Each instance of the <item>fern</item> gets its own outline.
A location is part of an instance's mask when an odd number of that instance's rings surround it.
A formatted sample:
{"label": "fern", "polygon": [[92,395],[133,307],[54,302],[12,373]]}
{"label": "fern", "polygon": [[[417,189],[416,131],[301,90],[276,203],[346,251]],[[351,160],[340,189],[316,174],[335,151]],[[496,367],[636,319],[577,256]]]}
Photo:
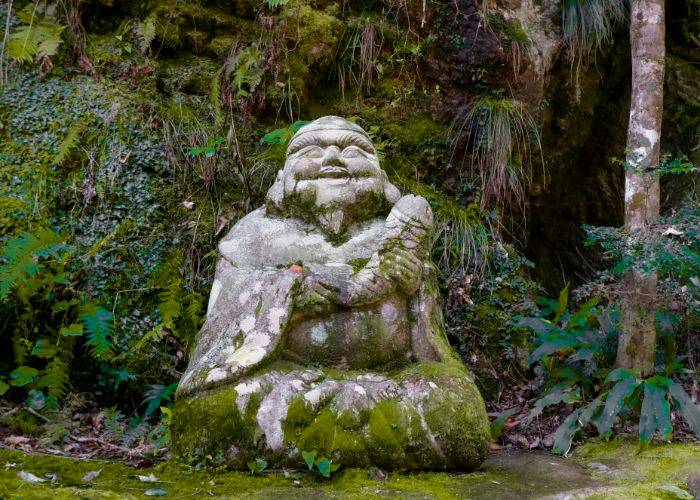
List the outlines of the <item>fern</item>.
{"label": "fern", "polygon": [[[53,410],[58,407],[58,402],[66,394],[69,382],[69,375],[68,364],[59,356],[54,356],[48,364],[44,372],[37,382],[37,388],[42,389],[46,389],[46,400],[45,404],[47,408]],[[70,353],[64,353],[64,356],[70,357]]]}
{"label": "fern", "polygon": [[260,66],[261,52],[257,45],[251,45],[234,53],[233,56],[229,57],[224,64],[224,76],[230,80],[236,91],[236,97],[247,97],[254,92],[262,80],[263,71]]}
{"label": "fern", "polygon": [[156,28],[153,16],[149,16],[143,21],[138,23],[137,27],[137,31],[139,39],[139,47],[142,53],[144,53],[148,50],[156,35]]}
{"label": "fern", "polygon": [[65,252],[68,248],[63,237],[50,229],[40,229],[34,233],[26,232],[8,242],[1,257],[6,262],[0,265],[0,300],[5,299],[13,289],[19,284],[26,281],[36,275],[44,267],[42,259],[48,257],[61,258],[61,251]]}
{"label": "fern", "polygon": [[86,344],[92,348],[91,353],[96,359],[109,360],[113,355],[114,346],[111,341],[112,332],[113,316],[111,312],[103,308],[92,303],[88,303],[84,306],[81,318],[87,337]]}
{"label": "fern", "polygon": [[61,35],[65,27],[60,25],[52,24],[40,24],[20,27],[10,38],[8,45],[8,53],[11,58],[21,63],[30,63],[36,58],[50,57],[56,54],[59,46],[63,42]]}
{"label": "fern", "polygon": [[80,136],[87,124],[87,120],[83,119],[79,119],[72,124],[65,138],[61,143],[53,159],[53,163],[57,165],[61,164],[75,146]]}

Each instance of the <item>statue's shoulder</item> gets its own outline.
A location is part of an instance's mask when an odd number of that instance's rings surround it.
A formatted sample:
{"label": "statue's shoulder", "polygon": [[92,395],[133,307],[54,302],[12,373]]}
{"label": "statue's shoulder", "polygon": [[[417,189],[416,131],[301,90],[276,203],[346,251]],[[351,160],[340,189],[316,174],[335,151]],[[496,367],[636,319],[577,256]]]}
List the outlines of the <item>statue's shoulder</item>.
{"label": "statue's shoulder", "polygon": [[282,241],[288,241],[296,236],[303,234],[295,220],[268,215],[266,208],[263,206],[251,212],[236,222],[224,238],[220,240],[218,247],[221,254],[235,259],[243,254],[259,251],[262,246],[268,248]]}

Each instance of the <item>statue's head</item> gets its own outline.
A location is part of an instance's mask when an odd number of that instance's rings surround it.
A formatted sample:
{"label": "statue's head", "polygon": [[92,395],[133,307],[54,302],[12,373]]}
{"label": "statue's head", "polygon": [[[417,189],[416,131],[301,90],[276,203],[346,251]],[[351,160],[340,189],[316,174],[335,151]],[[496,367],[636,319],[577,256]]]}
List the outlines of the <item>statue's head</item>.
{"label": "statue's head", "polygon": [[268,210],[275,213],[298,217],[318,224],[323,231],[334,237],[341,236],[351,224],[385,214],[400,197],[398,189],[388,181],[386,173],[380,167],[376,150],[367,133],[358,125],[336,116],[327,116],[316,120],[300,128],[288,144],[286,161],[275,182],[268,192]]}

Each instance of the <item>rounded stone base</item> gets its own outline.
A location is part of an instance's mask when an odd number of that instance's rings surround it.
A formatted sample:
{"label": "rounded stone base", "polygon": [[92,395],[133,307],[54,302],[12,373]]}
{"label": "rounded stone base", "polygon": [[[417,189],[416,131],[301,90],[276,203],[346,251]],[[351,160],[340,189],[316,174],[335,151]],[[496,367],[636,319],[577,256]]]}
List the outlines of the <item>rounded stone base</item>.
{"label": "rounded stone base", "polygon": [[303,467],[302,451],[313,451],[347,467],[365,467],[372,465],[387,469],[440,470],[470,470],[479,466],[486,457],[489,446],[489,426],[483,401],[468,371],[452,363],[419,363],[392,374],[341,372],[273,366],[242,380],[235,386],[224,387],[177,401],[174,409],[172,431],[174,450],[180,453],[193,452],[196,448],[211,454],[221,452],[231,466],[245,468],[247,461],[254,458],[266,458],[270,467]]}

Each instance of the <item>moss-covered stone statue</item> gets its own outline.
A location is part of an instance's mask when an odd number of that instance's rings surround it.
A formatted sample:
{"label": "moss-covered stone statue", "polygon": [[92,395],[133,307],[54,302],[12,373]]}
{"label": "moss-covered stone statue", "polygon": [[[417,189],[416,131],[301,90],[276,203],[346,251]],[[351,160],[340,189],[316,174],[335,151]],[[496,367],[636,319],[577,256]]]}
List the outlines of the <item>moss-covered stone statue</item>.
{"label": "moss-covered stone statue", "polygon": [[316,450],[346,467],[374,465],[392,469],[473,469],[483,461],[488,449],[488,423],[482,399],[470,374],[449,347],[445,335],[434,271],[428,252],[433,213],[425,199],[412,195],[402,196],[380,167],[375,149],[368,135],[357,125],[337,117],[323,117],[301,128],[289,142],[285,166],[268,192],[267,203],[239,221],[219,244],[219,258],[205,322],[178,388],[172,430],[176,451],[220,451],[231,465],[242,466],[253,457],[266,458],[271,465],[302,465],[301,451]]}

